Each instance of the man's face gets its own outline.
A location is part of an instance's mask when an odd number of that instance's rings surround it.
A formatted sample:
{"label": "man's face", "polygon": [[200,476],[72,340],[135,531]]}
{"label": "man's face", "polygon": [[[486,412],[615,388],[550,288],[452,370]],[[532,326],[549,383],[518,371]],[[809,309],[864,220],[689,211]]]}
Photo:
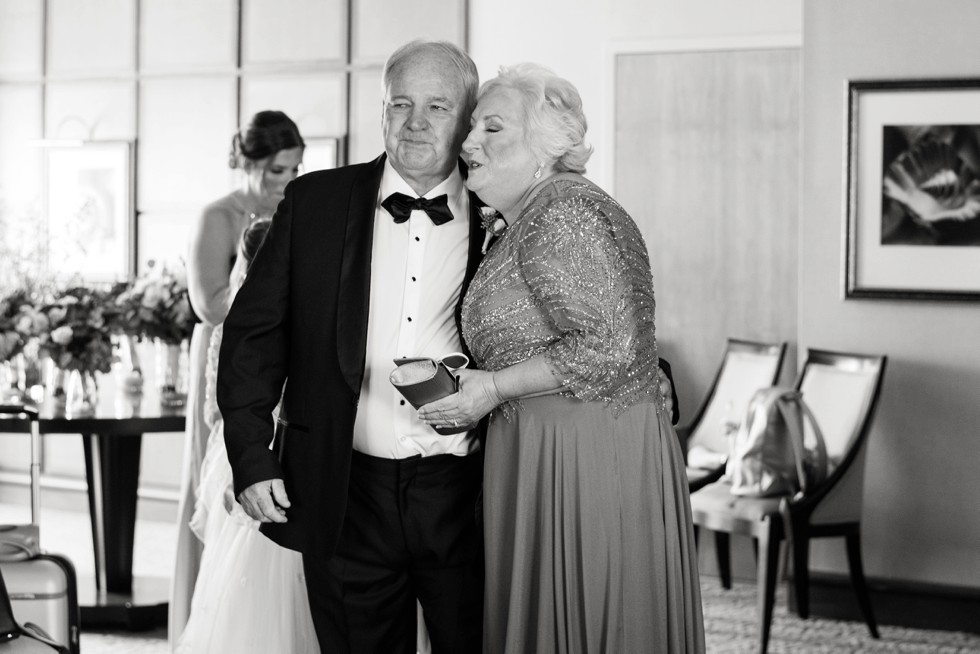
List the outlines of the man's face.
{"label": "man's face", "polygon": [[469,116],[465,115],[464,88],[458,72],[450,62],[433,53],[419,53],[395,70],[385,90],[383,117],[383,135],[387,154],[395,169],[421,196],[446,178],[457,163],[462,141],[466,135]]}

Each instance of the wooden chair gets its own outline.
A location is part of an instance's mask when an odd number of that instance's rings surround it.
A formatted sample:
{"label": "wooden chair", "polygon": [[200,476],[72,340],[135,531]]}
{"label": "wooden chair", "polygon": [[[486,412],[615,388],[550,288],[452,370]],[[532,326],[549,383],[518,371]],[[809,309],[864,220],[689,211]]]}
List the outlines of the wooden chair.
{"label": "wooden chair", "polygon": [[786,349],[786,342],[771,343],[729,338],[720,364],[709,390],[690,423],[677,429],[687,456],[687,473],[690,491],[694,492],[708,484],[718,480],[724,472],[729,445],[724,423],[729,420],[740,421],[746,411],[750,397],[757,389],[774,385],[779,375]]}
{"label": "wooden chair", "polygon": [[[694,524],[721,534],[742,534],[754,538],[757,545],[758,609],[760,624],[760,651],[765,654],[768,645],[781,541],[786,540],[792,549],[793,589],[798,613],[803,619],[809,616],[809,541],[814,537],[845,537],[850,574],[862,614],[874,639],[879,637],[863,572],[860,548],[860,521],[867,440],[882,386],[887,357],[808,349],[806,360],[795,385],[814,414],[823,433],[832,467],[827,479],[802,497],[751,498],[731,496],[729,483],[723,479],[708,485],[691,497]],[[717,542],[719,562],[729,555],[726,538]],[[730,579],[722,579],[724,586],[729,587]]]}

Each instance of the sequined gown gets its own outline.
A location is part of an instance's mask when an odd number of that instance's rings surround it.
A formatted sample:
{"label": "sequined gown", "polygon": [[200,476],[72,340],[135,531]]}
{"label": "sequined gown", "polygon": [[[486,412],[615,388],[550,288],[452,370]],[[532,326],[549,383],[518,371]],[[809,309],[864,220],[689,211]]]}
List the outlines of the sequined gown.
{"label": "sequined gown", "polygon": [[485,450],[484,511],[486,550],[485,653],[704,652],[704,637],[696,554],[685,470],[679,444],[658,386],[652,278],[645,244],[634,222],[614,200],[580,176],[563,174],[543,183],[512,226],[490,248],[468,290],[462,309],[462,326],[467,345],[481,368],[494,371],[541,354],[561,372],[564,392],[505,404],[492,412]]}
{"label": "sequined gown", "polygon": [[215,399],[216,368],[222,329],[220,325],[214,328],[207,353],[205,396],[205,421],[211,428],[202,465],[195,509],[189,526],[205,545],[191,603],[190,616],[175,648],[176,654],[267,654],[271,652],[288,652],[298,654],[315,654],[319,652],[306,593],[301,554],[278,546],[258,532],[258,523],[247,516],[239,505],[233,502],[230,514],[225,507],[225,494],[233,480],[223,437],[223,423]]}

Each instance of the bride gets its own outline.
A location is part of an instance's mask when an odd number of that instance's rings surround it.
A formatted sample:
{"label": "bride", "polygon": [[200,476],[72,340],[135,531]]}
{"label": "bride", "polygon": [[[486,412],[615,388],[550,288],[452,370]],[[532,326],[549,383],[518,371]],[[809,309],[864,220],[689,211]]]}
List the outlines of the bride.
{"label": "bride", "polygon": [[[190,617],[174,651],[180,654],[232,652],[238,654],[278,652],[319,653],[306,593],[301,553],[277,546],[258,531],[259,523],[248,517],[232,495],[232,475],[223,439],[223,423],[215,400],[215,386],[222,329],[220,323],[212,332],[207,359],[205,397],[205,421],[210,427],[193,516],[189,526],[205,545],[198,576],[192,597]],[[230,290],[232,295],[243,282],[248,265],[262,241],[271,223],[270,219],[258,219],[243,232],[238,254],[230,276]]]}

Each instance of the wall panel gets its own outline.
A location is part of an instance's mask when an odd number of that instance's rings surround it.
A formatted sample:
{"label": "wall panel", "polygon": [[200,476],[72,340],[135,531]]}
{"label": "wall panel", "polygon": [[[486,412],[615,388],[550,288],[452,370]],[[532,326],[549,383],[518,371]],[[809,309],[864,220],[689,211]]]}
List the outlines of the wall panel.
{"label": "wall panel", "polygon": [[657,300],[657,329],[663,355],[672,362],[682,410],[689,417],[704,395],[729,337],[790,341],[789,363],[795,361],[796,310],[800,71],[799,50],[697,52],[667,52],[618,56],[616,70],[616,186],[618,198],[639,224],[650,252]]}

